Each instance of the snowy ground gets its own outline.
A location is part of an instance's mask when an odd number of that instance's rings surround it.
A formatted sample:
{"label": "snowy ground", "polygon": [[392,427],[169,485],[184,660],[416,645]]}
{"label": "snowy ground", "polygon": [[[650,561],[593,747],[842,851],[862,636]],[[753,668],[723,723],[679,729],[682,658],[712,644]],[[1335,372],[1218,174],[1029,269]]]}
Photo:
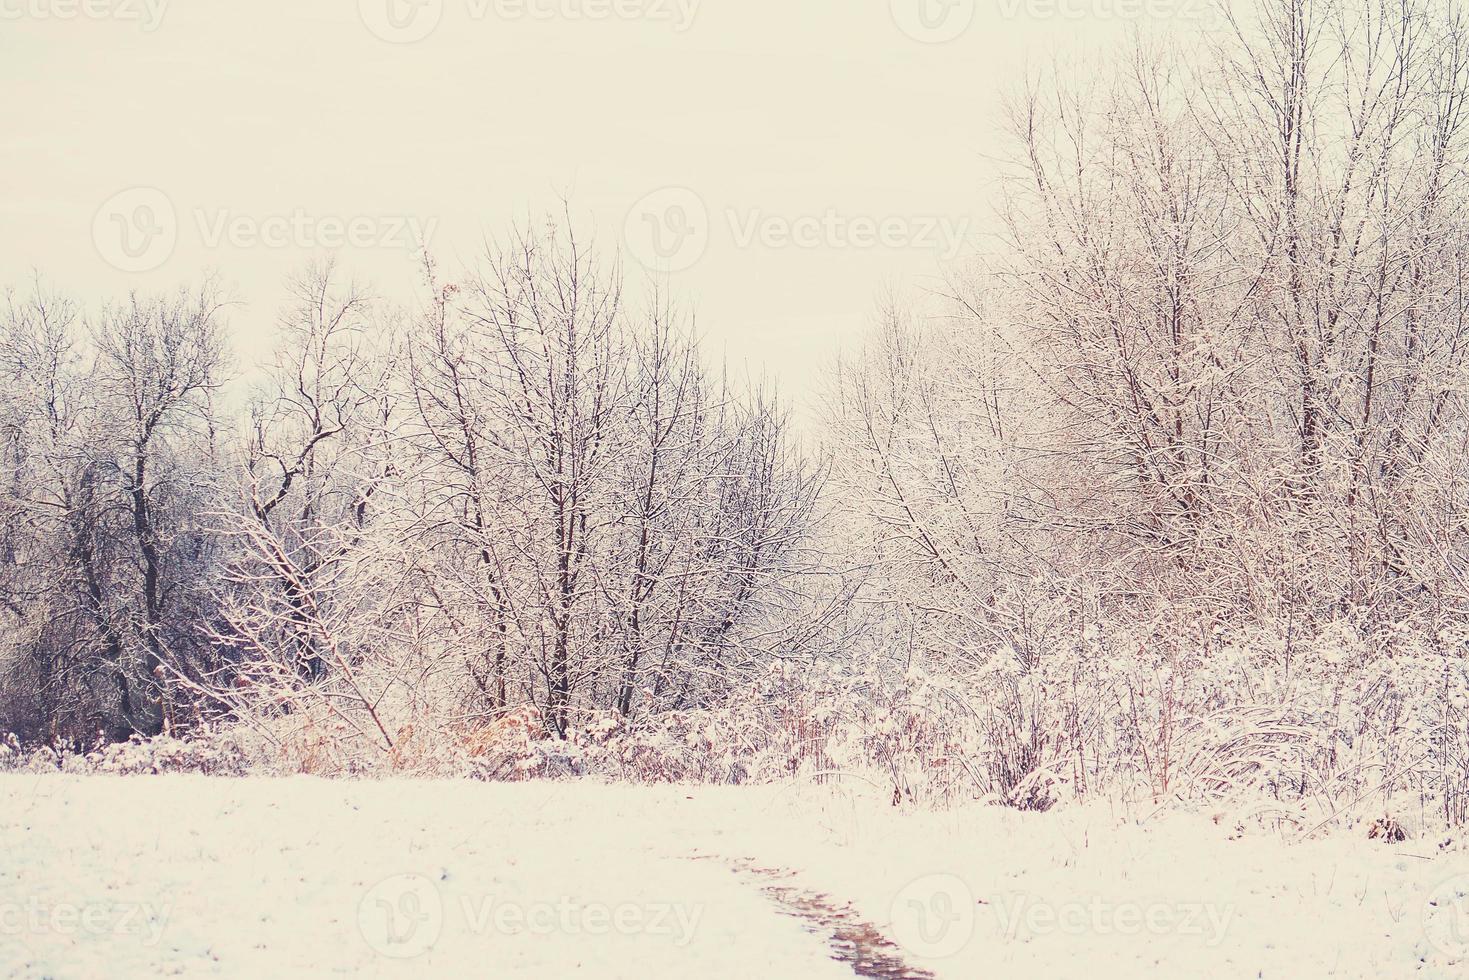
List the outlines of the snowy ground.
{"label": "snowy ground", "polygon": [[[825,895],[890,938],[904,964],[939,977],[1165,977],[1469,976],[1469,850],[1427,839],[1384,846],[1345,836],[1293,845],[1259,828],[1241,837],[1230,822],[1174,815],[1137,824],[1095,807],[1039,816],[978,807],[940,814],[910,814],[827,790],[608,787],[590,783],[511,785],[174,777],[126,778],[13,775],[0,777],[0,972],[20,977],[422,975],[534,977],[853,977],[855,968],[832,957],[830,930],[786,912],[770,888]],[[779,880],[731,865],[793,873]]]}

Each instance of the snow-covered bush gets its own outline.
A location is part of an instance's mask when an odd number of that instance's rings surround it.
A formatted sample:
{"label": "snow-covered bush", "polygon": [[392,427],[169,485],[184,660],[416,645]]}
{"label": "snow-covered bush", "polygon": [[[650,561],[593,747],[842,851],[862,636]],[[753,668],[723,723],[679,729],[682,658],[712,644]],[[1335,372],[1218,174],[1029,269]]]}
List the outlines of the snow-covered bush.
{"label": "snow-covered bush", "polygon": [[18,737],[13,733],[4,733],[0,738],[0,772],[15,768],[23,762],[23,754]]}
{"label": "snow-covered bush", "polygon": [[244,749],[226,733],[204,732],[186,739],[165,735],[147,739],[135,737],[125,742],[109,744],[80,758],[86,771],[117,775],[180,773],[195,773],[220,776],[238,776],[246,774],[249,762]]}
{"label": "snow-covered bush", "polygon": [[[79,751],[68,745],[23,747],[13,734],[0,741],[0,770],[8,769],[38,773],[57,772],[126,775],[174,773],[195,773],[223,776],[245,775],[251,768],[252,758],[239,740],[237,729],[202,729],[183,737],[164,735],[148,738],[136,736],[125,742],[110,742],[99,736],[93,748]],[[264,763],[263,756],[253,761]]]}
{"label": "snow-covered bush", "polygon": [[1093,631],[1028,660],[1004,649],[969,676],[875,656],[860,664],[776,664],[740,700],[715,708],[624,716],[607,710],[575,712],[563,738],[529,705],[488,721],[474,721],[452,698],[430,699],[411,721],[403,706],[379,705],[393,748],[363,735],[363,718],[304,708],[176,738],[136,739],[78,754],[44,748],[25,753],[9,738],[3,764],[33,769],[120,773],[200,772],[233,775],[248,771],[353,775],[461,776],[496,781],[589,777],[641,783],[860,782],[879,787],[895,804],[942,805],[974,798],[1034,811],[1099,794],[1148,806],[1239,807],[1307,829],[1323,819],[1373,815],[1407,827],[1463,823],[1469,772],[1469,667],[1457,646],[1435,646],[1404,634],[1387,645],[1341,627],[1310,639],[1254,633],[1200,651],[1154,647]]}

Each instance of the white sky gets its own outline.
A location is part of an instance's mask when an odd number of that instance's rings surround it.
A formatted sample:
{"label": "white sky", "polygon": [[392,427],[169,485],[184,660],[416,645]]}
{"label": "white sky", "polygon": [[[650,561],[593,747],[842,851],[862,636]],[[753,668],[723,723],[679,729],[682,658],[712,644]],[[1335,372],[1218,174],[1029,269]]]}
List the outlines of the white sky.
{"label": "white sky", "polygon": [[[696,0],[615,0],[649,17],[604,17],[614,0],[168,0],[0,0],[0,282],[22,286],[32,270],[89,303],[136,288],[169,288],[217,269],[244,303],[230,318],[238,353],[249,364],[272,325],[284,277],[313,256],[320,220],[409,216],[436,224],[430,248],[450,272],[514,218],[544,212],[566,194],[581,225],[606,246],[621,246],[633,206],[666,186],[691,189],[652,197],[664,220],[694,229],[667,280],[713,346],[803,399],[839,345],[861,335],[883,288],[920,289],[940,269],[943,229],[979,236],[989,220],[999,98],[1031,59],[1116,36],[1193,0],[1059,0],[1009,0]],[[897,219],[886,245],[851,246],[847,231],[817,230],[814,248],[741,237],[752,221],[788,222],[831,213],[847,221]],[[341,263],[389,297],[408,299],[418,276],[412,250],[392,244],[341,249]],[[134,186],[156,189],[175,218],[136,273],[117,268],[119,221],[161,227],[137,206],[158,202],[154,192],[120,198],[121,219],[98,209]],[[384,42],[364,22],[384,27],[387,3],[399,3],[409,29],[437,28],[415,43]],[[948,43],[923,43],[902,30],[924,3],[941,30],[973,20]],[[307,215],[308,234],[289,231],[285,245],[251,242],[249,233],[268,218]],[[212,229],[224,219],[244,230],[211,244]],[[696,3],[689,27],[679,30],[679,3]],[[634,242],[649,219],[633,213]],[[628,277],[646,281],[634,255]],[[515,17],[524,5],[548,17]]]}

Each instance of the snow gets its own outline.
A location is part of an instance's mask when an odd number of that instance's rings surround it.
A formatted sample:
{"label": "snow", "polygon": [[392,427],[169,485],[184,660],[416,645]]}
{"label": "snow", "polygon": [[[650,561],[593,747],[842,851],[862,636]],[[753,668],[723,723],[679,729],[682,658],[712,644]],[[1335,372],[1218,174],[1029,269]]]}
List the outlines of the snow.
{"label": "snow", "polygon": [[1469,860],[1459,845],[1419,839],[1384,846],[1354,831],[1298,843],[1272,830],[1191,814],[1156,814],[1142,821],[1097,805],[1035,815],[976,805],[942,812],[908,812],[828,787],[636,787],[584,782],[502,783],[124,776],[0,775],[0,972],[19,977],[423,975],[546,977],[852,977],[819,928],[788,913],[765,889],[773,882],[741,866],[790,873],[778,883],[823,895],[879,927],[909,965],[938,976],[1457,977],[1469,972]]}

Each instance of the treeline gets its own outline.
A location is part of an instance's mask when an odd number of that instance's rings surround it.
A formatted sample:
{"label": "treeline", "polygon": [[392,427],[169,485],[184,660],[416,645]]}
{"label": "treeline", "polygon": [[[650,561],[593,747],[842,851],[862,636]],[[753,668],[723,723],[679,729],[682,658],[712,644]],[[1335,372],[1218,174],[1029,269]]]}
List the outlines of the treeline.
{"label": "treeline", "polygon": [[635,312],[624,303],[616,270],[601,268],[568,231],[522,233],[457,283],[429,278],[433,301],[415,314],[394,313],[322,266],[299,278],[279,322],[278,348],[242,413],[220,408],[233,367],[225,351],[227,309],[213,286],[161,299],[137,297],[92,316],[42,286],[10,301],[0,342],[4,460],[0,728],[38,739],[122,739],[249,711],[319,713],[390,750],[425,699],[443,716],[491,719],[518,705],[534,705],[550,730],[564,734],[572,709],[641,712],[716,704],[776,652],[799,652],[813,626],[796,593],[820,477],[794,450],[785,415],[770,392],[732,381],[703,359],[687,325],[666,304]]}
{"label": "treeline", "polygon": [[1383,801],[1409,785],[1437,798],[1454,821],[1469,813],[1469,334],[1466,129],[1469,125],[1469,30],[1452,3],[1264,1],[1223,8],[1216,31],[1187,43],[1140,40],[1105,63],[1061,63],[1027,77],[1008,98],[1002,175],[1003,246],[954,275],[938,303],[890,306],[869,345],[843,362],[829,394],[833,510],[854,533],[847,553],[866,573],[870,633],[886,648],[965,681],[969,710],[958,713],[999,785],[1025,806],[1038,784],[1144,783],[1154,797],[1260,786],[1275,800]]}
{"label": "treeline", "polygon": [[1303,634],[1337,622],[1372,635],[1409,622],[1457,628],[1468,611],[1469,335],[1466,153],[1469,35],[1458,9],[1435,2],[1325,3],[1266,0],[1251,10],[1229,10],[1220,37],[1189,49],[1139,43],[1109,66],[1060,66],[1029,78],[1010,98],[1004,205],[1007,247],[953,284],[944,320],[919,324],[903,309],[892,309],[868,350],[844,365],[832,398],[838,465],[858,512],[873,526],[881,561],[930,594],[922,604],[952,610],[941,643],[1002,632],[1016,650],[1036,645],[1033,619],[1009,609],[1042,578],[1138,619],[1174,617],[1197,645],[1248,620]]}
{"label": "treeline", "polygon": [[275,359],[243,418],[220,411],[222,311],[212,290],[126,304],[90,317],[42,291],[12,302],[0,352],[6,374],[0,724],[35,737],[119,737],[218,718],[247,720],[299,748],[321,737],[371,746],[398,764],[513,713],[552,738],[638,727],[631,772],[702,775],[879,767],[903,795],[928,780],[1034,807],[1103,785],[1143,786],[1152,797],[1262,790],[1273,798],[1351,807],[1413,787],[1455,823],[1469,818],[1469,239],[1464,223],[1469,32],[1456,8],[1431,0],[1361,4],[1264,0],[1192,48],[1140,43],[1112,63],[1031,75],[1012,96],[1002,210],[1009,240],[926,305],[891,304],[868,343],[829,377],[818,438],[797,442],[776,399],[711,367],[667,305],[630,309],[617,278],[564,231],[521,235],[451,283],[428,271],[428,304],[408,315],[384,308],[322,268],[296,283]]}

